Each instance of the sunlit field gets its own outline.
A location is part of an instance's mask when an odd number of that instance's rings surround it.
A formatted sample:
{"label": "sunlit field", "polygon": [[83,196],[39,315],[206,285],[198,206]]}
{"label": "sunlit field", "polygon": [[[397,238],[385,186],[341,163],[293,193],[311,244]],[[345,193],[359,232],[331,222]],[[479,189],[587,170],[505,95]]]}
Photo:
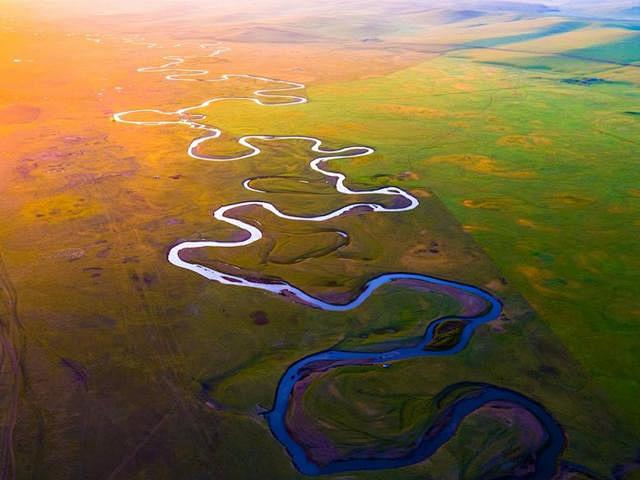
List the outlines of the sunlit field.
{"label": "sunlit field", "polygon": [[118,2],[104,6],[72,1],[20,2],[0,1],[0,298],[0,479],[300,479],[315,476],[340,479],[636,479],[640,474],[640,307],[638,300],[640,257],[640,7],[627,2],[521,3],[469,1],[456,6],[429,1],[231,2]]}

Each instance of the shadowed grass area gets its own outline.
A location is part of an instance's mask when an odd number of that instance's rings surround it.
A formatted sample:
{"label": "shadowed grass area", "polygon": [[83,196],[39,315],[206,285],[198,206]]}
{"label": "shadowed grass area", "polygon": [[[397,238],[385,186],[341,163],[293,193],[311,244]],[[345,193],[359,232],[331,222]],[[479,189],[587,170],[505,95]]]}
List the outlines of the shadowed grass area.
{"label": "shadowed grass area", "polygon": [[463,46],[483,48],[492,47],[497,47],[514,43],[527,41],[563,33],[570,32],[574,30],[586,27],[589,23],[578,21],[566,21],[553,24],[533,32],[507,36],[500,36],[498,37],[472,41],[467,44],[463,44]]}
{"label": "shadowed grass area", "polygon": [[634,35],[611,43],[573,50],[567,52],[568,55],[572,55],[599,60],[611,61],[623,63],[634,63],[640,61],[640,35]]}

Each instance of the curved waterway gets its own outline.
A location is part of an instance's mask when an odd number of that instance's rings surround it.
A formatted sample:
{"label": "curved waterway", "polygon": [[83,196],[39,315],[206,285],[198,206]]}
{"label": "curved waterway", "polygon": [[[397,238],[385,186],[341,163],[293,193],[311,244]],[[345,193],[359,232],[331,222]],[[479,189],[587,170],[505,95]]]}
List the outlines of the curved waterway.
{"label": "curved waterway", "polygon": [[[293,221],[323,222],[350,212],[397,213],[414,209],[420,204],[413,195],[395,186],[364,190],[353,190],[345,185],[346,177],[327,168],[329,161],[367,156],[374,152],[373,147],[353,146],[336,149],[323,148],[322,140],[309,136],[250,135],[241,137],[238,142],[247,149],[246,153],[231,157],[218,157],[201,153],[201,145],[221,137],[221,130],[204,122],[206,115],[190,113],[221,101],[244,100],[271,107],[306,103],[308,98],[292,93],[305,88],[304,84],[245,74],[226,74],[214,79],[200,78],[209,74],[208,70],[183,68],[185,59],[194,57],[167,56],[167,63],[154,67],[140,67],[138,72],[166,73],[166,80],[219,82],[237,78],[251,79],[266,85],[246,97],[216,97],[173,111],[142,109],[116,113],[113,117],[116,122],[145,126],[172,125],[183,126],[206,132],[189,143],[186,153],[192,158],[212,162],[237,161],[262,154],[255,141],[270,142],[303,141],[309,143],[311,152],[319,154],[309,165],[311,169],[326,177],[339,193],[351,195],[385,195],[395,197],[391,207],[376,203],[353,203],[327,213],[311,216],[285,214],[272,203],[259,200],[242,202],[221,206],[212,214],[216,220],[233,225],[244,232],[244,238],[236,241],[189,241],[180,243],[169,249],[168,262],[222,284],[265,290],[313,308],[329,311],[346,311],[358,307],[381,286],[394,283],[466,299],[472,298],[476,306],[461,316],[439,318],[431,322],[420,342],[411,346],[380,352],[325,350],[300,359],[288,368],[279,381],[272,410],[266,413],[265,417],[274,436],[287,450],[298,470],[308,476],[358,470],[387,469],[410,465],[427,459],[452,437],[466,417],[484,406],[497,402],[525,409],[536,419],[538,429],[543,431],[545,440],[535,456],[535,472],[530,478],[550,478],[554,475],[565,441],[561,427],[542,406],[519,393],[492,385],[483,384],[470,394],[462,396],[445,409],[421,437],[410,454],[399,458],[347,458],[320,465],[312,462],[285,421],[297,384],[319,365],[322,371],[348,366],[378,365],[386,367],[397,361],[422,357],[455,355],[467,346],[478,326],[497,318],[503,309],[501,303],[496,297],[474,286],[415,273],[387,273],[369,280],[350,302],[334,303],[320,299],[283,280],[263,281],[221,271],[185,260],[181,255],[182,251],[203,248],[235,248],[247,246],[263,238],[261,229],[233,217],[233,211],[251,206],[262,208],[281,218]],[[438,349],[429,347],[436,337],[438,326],[449,320],[456,320],[463,325],[452,345]],[[160,120],[144,121],[130,119],[137,114],[151,114],[159,116]],[[217,47],[207,56],[216,56],[229,50],[216,45],[202,44],[200,48]],[[242,181],[243,188],[261,194],[266,193],[251,186],[252,177]],[[157,44],[146,43],[151,48]]]}
{"label": "curved waterway", "polygon": [[[501,302],[490,294],[474,286],[423,275],[407,273],[389,273],[370,280],[356,298],[347,304],[330,304],[314,298],[311,306],[330,310],[354,308],[362,303],[373,291],[387,283],[409,281],[423,283],[425,287],[437,291],[439,287],[445,287],[483,300],[488,306],[481,313],[471,316],[449,316],[436,319],[430,323],[421,341],[413,346],[380,352],[371,352],[336,350],[327,350],[302,358],[289,367],[279,381],[272,410],[265,415],[274,436],[285,446],[298,470],[307,475],[327,474],[359,470],[371,470],[395,468],[415,464],[428,458],[453,437],[458,427],[466,417],[486,405],[497,402],[523,408],[534,416],[545,436],[544,446],[536,454],[535,475],[530,478],[548,479],[554,475],[559,457],[565,447],[565,438],[562,429],[552,416],[538,403],[514,391],[484,383],[477,392],[460,399],[438,416],[432,427],[425,431],[411,454],[398,458],[372,458],[344,459],[320,466],[310,460],[304,449],[295,439],[286,423],[287,410],[297,384],[314,370],[314,364],[321,365],[319,371],[325,372],[335,367],[380,365],[387,368],[393,362],[422,357],[455,355],[466,347],[477,327],[498,317],[502,310]],[[467,321],[456,343],[447,349],[429,350],[428,346],[434,340],[437,326],[451,319]]]}

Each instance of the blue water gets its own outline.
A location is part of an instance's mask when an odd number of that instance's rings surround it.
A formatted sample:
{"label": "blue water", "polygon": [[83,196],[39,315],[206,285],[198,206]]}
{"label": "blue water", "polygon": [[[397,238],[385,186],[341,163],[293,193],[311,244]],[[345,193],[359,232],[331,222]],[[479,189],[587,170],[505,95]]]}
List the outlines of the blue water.
{"label": "blue water", "polygon": [[[420,343],[414,346],[381,352],[360,352],[341,350],[325,350],[300,359],[289,367],[279,381],[272,410],[265,415],[273,435],[285,447],[297,469],[303,474],[314,475],[360,470],[371,470],[395,468],[418,463],[429,457],[451,438],[464,418],[489,402],[498,401],[508,402],[524,408],[537,418],[547,435],[547,444],[536,456],[537,478],[550,478],[555,470],[558,458],[564,447],[564,436],[561,428],[544,408],[532,400],[514,391],[486,384],[479,393],[462,398],[446,410],[446,426],[438,431],[427,430],[418,445],[407,457],[391,459],[345,459],[320,467],[308,459],[303,448],[290,434],[285,424],[285,417],[292,392],[296,383],[304,377],[306,367],[318,361],[345,361],[360,365],[385,365],[391,362],[420,357],[455,355],[466,347],[477,327],[498,317],[502,310],[501,301],[477,287],[424,275],[403,273],[391,273],[374,278],[367,283],[358,297],[349,303],[340,305],[341,309],[355,308],[376,289],[390,282],[401,280],[411,280],[423,282],[427,285],[446,286],[471,294],[484,300],[488,306],[483,313],[472,317],[443,317],[430,322]],[[466,324],[456,344],[446,350],[426,351],[425,347],[433,340],[436,327],[443,322],[454,318],[466,320]],[[321,308],[327,303],[316,298],[313,306]]]}

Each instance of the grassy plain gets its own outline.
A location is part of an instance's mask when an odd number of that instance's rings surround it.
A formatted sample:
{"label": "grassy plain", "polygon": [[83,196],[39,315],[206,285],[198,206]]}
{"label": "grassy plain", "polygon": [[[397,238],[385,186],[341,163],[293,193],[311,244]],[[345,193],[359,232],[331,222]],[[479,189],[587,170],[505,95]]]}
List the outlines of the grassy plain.
{"label": "grassy plain", "polygon": [[[574,72],[507,68],[445,57],[376,79],[309,88],[313,103],[299,109],[307,113],[316,132],[316,118],[327,118],[326,127],[319,127],[323,137],[355,138],[380,149],[374,173],[368,160],[346,162],[342,170],[357,182],[386,184],[394,172],[412,172],[397,183],[416,188],[426,186],[438,195],[549,324],[633,423],[640,426],[640,417],[635,400],[640,395],[637,330],[639,312],[633,307],[638,274],[634,268],[639,252],[635,233],[640,223],[638,186],[638,137],[640,126],[636,116],[627,114],[640,106],[637,84],[631,80],[588,86],[563,83]],[[245,118],[233,119],[222,108],[215,113],[223,123],[238,121],[252,131],[281,131],[283,126],[252,111]],[[614,77],[618,68],[600,66],[599,76]],[[305,132],[303,117],[296,119],[300,131]],[[578,78],[588,73],[583,69],[575,73]]]}
{"label": "grassy plain", "polygon": [[[638,142],[640,99],[636,66],[597,62],[600,57],[622,63],[634,62],[634,31],[604,26],[601,37],[570,31],[569,56],[541,55],[537,32],[564,20],[547,18],[505,23],[501,34],[535,42],[535,54],[456,48],[441,56],[397,45],[418,36],[413,29],[391,39],[392,46],[356,43],[273,41],[274,29],[230,30],[225,57],[192,60],[215,73],[250,73],[307,82],[308,105],[270,108],[232,100],[202,110],[226,134],[210,148],[217,153],[238,153],[237,137],[247,134],[314,135],[333,146],[372,145],[377,154],[330,165],[349,176],[351,186],[401,185],[421,199],[420,209],[402,214],[349,215],[321,225],[293,224],[252,209],[242,216],[264,227],[265,240],[244,250],[202,252],[200,261],[237,266],[252,274],[280,277],[324,297],[348,294],[376,273],[400,270],[431,274],[479,285],[504,299],[507,318],[482,328],[465,351],[456,357],[398,362],[388,369],[352,367],[335,371],[313,388],[332,394],[310,396],[307,405],[341,444],[390,437],[423,426],[426,401],[448,384],[462,380],[485,381],[524,392],[545,405],[567,430],[568,448],[564,458],[606,475],[615,464],[632,460],[640,427],[637,291],[639,205]],[[295,213],[317,213],[354,200],[337,194],[305,165],[313,158],[301,142],[265,146],[265,156],[224,164],[197,162],[184,153],[195,132],[181,126],[139,127],[113,123],[112,113],[135,108],[174,110],[214,96],[248,94],[256,85],[241,79],[219,84],[168,82],[159,74],[134,72],[140,66],[161,64],[161,55],[195,52],[207,36],[182,38],[187,26],[173,34],[170,47],[150,48],[112,36],[67,35],[38,26],[40,33],[2,32],[2,145],[0,246],[7,273],[0,276],[8,307],[2,311],[4,333],[18,357],[19,403],[3,402],[3,452],[12,447],[18,478],[301,478],[258,414],[270,406],[279,377],[292,361],[334,345],[349,348],[416,338],[433,316],[455,312],[458,306],[442,298],[388,287],[361,307],[345,315],[312,310],[265,293],[214,284],[166,263],[167,248],[184,239],[232,239],[234,230],[214,222],[210,213],[220,205],[260,197]],[[474,478],[477,458],[469,442],[492,438],[494,428],[476,418],[432,460],[393,472],[353,473],[340,478]],[[447,41],[489,40],[497,31],[484,25],[456,37],[455,24]],[[263,176],[256,186],[271,193],[258,194],[241,189],[243,178]],[[380,411],[392,412],[364,434],[360,427],[380,417]],[[591,84],[565,82],[587,76],[611,81]],[[579,39],[595,38],[614,43],[580,45]],[[345,244],[336,231],[350,232]]]}

